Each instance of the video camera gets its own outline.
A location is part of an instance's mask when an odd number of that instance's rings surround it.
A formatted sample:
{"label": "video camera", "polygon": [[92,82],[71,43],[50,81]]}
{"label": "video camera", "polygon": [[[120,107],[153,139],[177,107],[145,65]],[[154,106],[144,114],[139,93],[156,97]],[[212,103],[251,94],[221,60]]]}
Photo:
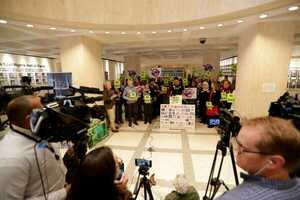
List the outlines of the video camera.
{"label": "video camera", "polygon": [[148,174],[148,170],[152,167],[152,162],[151,160],[141,159],[135,159],[135,165],[139,167],[139,173],[143,175],[147,175]]}
{"label": "video camera", "polygon": [[300,102],[298,99],[298,95],[294,96],[296,97],[291,96],[288,92],[286,92],[281,96],[280,96],[278,100],[274,102],[271,102],[269,109],[269,116],[279,117],[282,118],[287,119],[291,119],[293,123],[298,130],[300,130]]}
{"label": "video camera", "polygon": [[230,111],[227,109],[222,109],[221,107],[220,111],[220,115],[218,117],[212,118],[209,119],[208,125],[212,127],[213,126],[217,127],[218,132],[221,136],[221,140],[224,145],[224,146],[229,147],[230,139],[232,137],[237,136],[241,127],[240,120],[240,118],[239,117],[234,115],[232,111]]}
{"label": "video camera", "polygon": [[151,160],[141,159],[135,159],[135,165],[141,167],[142,166],[143,167],[147,167],[151,168],[152,166],[152,161]]}

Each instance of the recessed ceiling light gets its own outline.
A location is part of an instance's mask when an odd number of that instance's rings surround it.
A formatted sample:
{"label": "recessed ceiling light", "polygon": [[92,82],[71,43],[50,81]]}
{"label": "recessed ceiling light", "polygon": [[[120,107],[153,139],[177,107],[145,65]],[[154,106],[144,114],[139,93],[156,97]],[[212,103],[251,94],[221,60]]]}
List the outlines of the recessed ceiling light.
{"label": "recessed ceiling light", "polygon": [[76,32],[76,30],[72,29],[71,28],[70,32]]}
{"label": "recessed ceiling light", "polygon": [[243,23],[245,21],[241,20],[238,20],[237,23]]}
{"label": "recessed ceiling light", "polygon": [[141,32],[137,32],[137,34],[141,34]]}
{"label": "recessed ceiling light", "polygon": [[90,30],[89,32],[90,34],[94,34],[94,31]]}
{"label": "recessed ceiling light", "polygon": [[188,29],[183,29],[184,32],[188,31],[186,30]]}
{"label": "recessed ceiling light", "polygon": [[201,30],[205,29],[205,27],[201,26],[200,28]]}
{"label": "recessed ceiling light", "polygon": [[299,9],[299,7],[297,6],[292,6],[287,9],[290,11],[294,11]]}
{"label": "recessed ceiling light", "polygon": [[56,28],[55,27],[51,27],[48,29],[52,30],[56,30]]}
{"label": "recessed ceiling light", "polygon": [[169,33],[173,32],[171,31],[173,30],[168,30]]}
{"label": "recessed ceiling light", "polygon": [[108,31],[106,31],[105,34],[110,34],[110,32]]}
{"label": "recessed ceiling light", "polygon": [[121,32],[121,34],[126,34],[126,32]]}
{"label": "recessed ceiling light", "polygon": [[221,27],[223,26],[223,24],[219,24],[216,26]]}
{"label": "recessed ceiling light", "polygon": [[27,24],[26,26],[30,28],[33,28],[35,26],[31,24]]}
{"label": "recessed ceiling light", "polygon": [[266,14],[262,14],[258,17],[262,19],[269,17],[268,16],[267,14]]}
{"label": "recessed ceiling light", "polygon": [[156,31],[152,31],[152,34],[156,34],[157,32]]}
{"label": "recessed ceiling light", "polygon": [[0,20],[0,23],[3,24],[7,24],[7,21],[5,20]]}

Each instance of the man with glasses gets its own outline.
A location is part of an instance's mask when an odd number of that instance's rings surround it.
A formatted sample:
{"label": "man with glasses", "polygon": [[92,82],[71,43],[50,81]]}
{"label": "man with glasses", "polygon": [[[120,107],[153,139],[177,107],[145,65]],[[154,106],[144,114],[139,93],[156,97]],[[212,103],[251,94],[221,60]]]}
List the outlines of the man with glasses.
{"label": "man with glasses", "polygon": [[231,142],[236,153],[236,161],[237,165],[248,173],[248,174],[241,173],[241,177],[245,180],[242,184],[220,196],[217,200],[265,200],[269,199],[276,200],[300,200],[300,181],[298,178],[290,176],[296,169],[300,161],[300,134],[297,129],[293,126],[291,122],[286,120],[272,117],[261,117],[246,121],[243,125],[237,137],[233,137]]}

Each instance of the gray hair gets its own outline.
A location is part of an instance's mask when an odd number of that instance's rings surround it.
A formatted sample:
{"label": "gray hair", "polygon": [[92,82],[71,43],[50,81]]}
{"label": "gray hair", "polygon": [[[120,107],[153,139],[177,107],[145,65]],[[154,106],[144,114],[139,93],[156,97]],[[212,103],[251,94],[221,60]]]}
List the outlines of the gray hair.
{"label": "gray hair", "polygon": [[183,174],[177,174],[175,178],[173,184],[175,188],[176,192],[181,193],[179,194],[183,194],[187,193],[188,189],[190,185],[185,175]]}

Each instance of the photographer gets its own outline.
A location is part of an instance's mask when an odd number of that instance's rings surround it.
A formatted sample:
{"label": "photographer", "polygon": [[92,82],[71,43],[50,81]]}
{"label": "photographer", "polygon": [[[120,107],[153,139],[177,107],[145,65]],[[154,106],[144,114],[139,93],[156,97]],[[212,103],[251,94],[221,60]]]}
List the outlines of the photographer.
{"label": "photographer", "polygon": [[293,200],[300,199],[300,180],[294,177],[290,177],[289,174],[295,170],[300,160],[300,134],[297,129],[293,126],[291,122],[283,119],[271,117],[260,117],[245,122],[237,136],[232,138],[232,144],[237,153],[236,158],[237,165],[248,173],[248,175],[242,173],[241,176],[244,180],[242,184],[232,190],[225,193],[217,199],[220,200],[237,200],[241,199],[254,200],[264,200],[268,199],[277,200]]}
{"label": "photographer", "polygon": [[66,189],[64,188],[65,170],[61,161],[61,160],[55,152],[54,145],[48,144],[49,148],[35,141],[40,139],[30,131],[30,115],[33,109],[38,109],[42,107],[41,101],[38,97],[30,96],[22,96],[16,98],[9,103],[7,109],[7,115],[10,122],[10,130],[0,142],[0,199],[10,200],[27,199],[45,199],[52,200],[65,199],[66,195]]}
{"label": "photographer", "polygon": [[128,181],[127,177],[123,175],[120,180],[116,180],[117,174],[119,168],[118,161],[109,147],[101,147],[94,150],[89,153],[82,159],[80,163],[79,168],[72,182],[70,191],[67,198],[69,200],[97,199],[114,200],[127,200],[131,199],[132,194],[128,191],[126,186]]}

